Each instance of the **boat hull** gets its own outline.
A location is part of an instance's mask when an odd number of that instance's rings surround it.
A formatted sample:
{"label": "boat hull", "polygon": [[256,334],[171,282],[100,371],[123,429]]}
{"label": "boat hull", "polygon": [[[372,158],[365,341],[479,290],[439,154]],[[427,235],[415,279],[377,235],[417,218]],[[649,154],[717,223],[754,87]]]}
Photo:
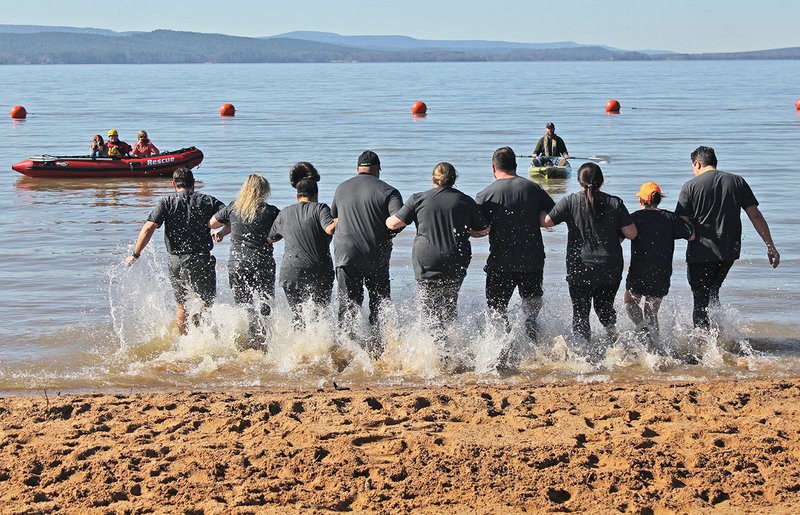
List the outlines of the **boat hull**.
{"label": "boat hull", "polygon": [[193,168],[199,165],[203,159],[203,153],[194,147],[160,154],[145,158],[115,158],[105,157],[93,158],[85,156],[35,156],[14,164],[11,169],[30,177],[39,178],[126,178],[170,176],[176,169],[183,167]]}
{"label": "boat hull", "polygon": [[532,164],[529,167],[529,176],[534,177],[542,177],[550,179],[567,179],[571,174],[571,167],[568,162],[563,166],[554,165],[540,166],[536,166]]}

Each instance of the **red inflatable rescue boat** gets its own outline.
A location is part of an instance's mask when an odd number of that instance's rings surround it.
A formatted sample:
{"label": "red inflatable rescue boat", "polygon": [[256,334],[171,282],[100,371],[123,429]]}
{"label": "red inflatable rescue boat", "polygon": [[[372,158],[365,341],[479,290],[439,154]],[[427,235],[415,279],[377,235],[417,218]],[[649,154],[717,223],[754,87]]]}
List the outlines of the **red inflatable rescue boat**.
{"label": "red inflatable rescue boat", "polygon": [[195,147],[189,147],[183,149],[159,154],[148,157],[128,157],[122,158],[78,156],[52,156],[48,155],[32,156],[13,165],[11,169],[28,176],[38,178],[124,178],[169,176],[180,167],[194,168],[199,165],[203,159],[203,153]]}

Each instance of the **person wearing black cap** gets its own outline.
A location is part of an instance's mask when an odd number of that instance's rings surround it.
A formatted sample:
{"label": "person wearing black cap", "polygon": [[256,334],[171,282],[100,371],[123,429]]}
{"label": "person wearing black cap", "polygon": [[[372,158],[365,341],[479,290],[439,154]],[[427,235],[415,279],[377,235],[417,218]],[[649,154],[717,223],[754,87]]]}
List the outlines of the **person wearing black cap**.
{"label": "person wearing black cap", "polygon": [[539,139],[533,152],[534,159],[533,163],[535,166],[556,165],[562,165],[569,156],[564,140],[555,133],[555,127],[553,122],[548,122],[546,126],[545,135]]}
{"label": "person wearing black cap", "polygon": [[340,184],[336,189],[331,207],[331,214],[337,222],[334,240],[334,254],[339,300],[339,316],[341,321],[353,324],[359,307],[363,303],[365,286],[369,295],[369,321],[374,333],[368,345],[368,350],[375,359],[383,352],[378,330],[381,304],[390,298],[389,262],[391,257],[393,232],[387,229],[385,222],[388,217],[395,214],[402,206],[402,197],[397,189],[379,179],[381,168],[379,157],[368,149],[360,155],[357,164],[357,175]]}
{"label": "person wearing black cap", "polygon": [[225,205],[213,196],[195,192],[193,174],[189,168],[178,168],[173,175],[174,193],[161,199],[148,217],[141,230],[132,253],[125,261],[129,267],[137,260],[158,227],[165,223],[165,242],[169,257],[168,265],[170,282],[176,299],[176,321],[182,334],[186,334],[186,301],[193,295],[199,297],[205,307],[213,303],[216,293],[215,258],[210,252],[214,246],[208,222]]}

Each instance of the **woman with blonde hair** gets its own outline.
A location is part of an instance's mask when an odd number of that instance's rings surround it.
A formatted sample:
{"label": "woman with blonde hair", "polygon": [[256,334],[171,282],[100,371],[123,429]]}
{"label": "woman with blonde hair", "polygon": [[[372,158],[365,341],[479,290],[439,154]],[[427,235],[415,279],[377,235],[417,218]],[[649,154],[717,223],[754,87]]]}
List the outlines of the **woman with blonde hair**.
{"label": "woman with blonde hair", "polygon": [[437,340],[442,340],[447,326],[456,319],[459,291],[471,259],[470,237],[483,237],[489,233],[489,228],[478,205],[471,197],[454,188],[457,177],[456,169],[451,163],[441,162],[434,167],[432,174],[433,188],[427,191],[413,194],[398,212],[386,219],[386,226],[392,230],[398,230],[413,222],[417,230],[413,245],[412,260],[419,291],[424,320]]}
{"label": "woman with blonde hair", "polygon": [[275,296],[275,261],[273,255],[273,245],[268,242],[268,235],[280,210],[267,202],[270,194],[270,183],[260,174],[251,174],[245,181],[236,199],[214,215],[209,222],[210,228],[224,228],[213,236],[218,243],[226,234],[231,234],[231,247],[228,265],[230,286],[237,304],[247,304],[250,321],[249,347],[262,346],[266,339],[265,319],[272,312],[269,303]]}
{"label": "woman with blonde hair", "polygon": [[140,130],[137,135],[137,142],[133,145],[131,153],[134,157],[149,157],[160,153],[159,149],[155,146],[149,138],[147,132],[143,130]]}

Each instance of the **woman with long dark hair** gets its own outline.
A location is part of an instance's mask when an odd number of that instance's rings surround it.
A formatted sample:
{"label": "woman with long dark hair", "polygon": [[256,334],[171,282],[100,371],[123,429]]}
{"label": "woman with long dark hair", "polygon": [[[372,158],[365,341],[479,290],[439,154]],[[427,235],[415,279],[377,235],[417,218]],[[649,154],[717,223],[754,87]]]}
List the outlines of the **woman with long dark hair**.
{"label": "woman with long dark hair", "polygon": [[221,240],[227,234],[231,234],[231,249],[228,264],[229,280],[236,304],[246,304],[250,321],[248,347],[256,347],[262,345],[266,339],[266,329],[264,319],[270,315],[271,309],[269,303],[275,296],[275,273],[276,267],[273,255],[273,245],[267,241],[269,233],[280,210],[267,202],[270,192],[270,183],[260,174],[251,174],[245,181],[235,201],[217,212],[208,223],[211,228],[224,228],[213,235],[216,242]]}
{"label": "woman with long dark hair", "polygon": [[568,236],[566,260],[567,278],[573,309],[573,332],[589,341],[591,336],[589,317],[592,305],[600,321],[612,337],[615,333],[616,315],[614,300],[620,284],[624,265],[621,244],[624,239],[634,239],[637,235],[637,229],[621,198],[599,191],[604,181],[602,170],[597,164],[589,162],[580,167],[578,174],[581,191],[563,197],[542,221],[543,227],[551,227],[566,221],[568,228]]}

